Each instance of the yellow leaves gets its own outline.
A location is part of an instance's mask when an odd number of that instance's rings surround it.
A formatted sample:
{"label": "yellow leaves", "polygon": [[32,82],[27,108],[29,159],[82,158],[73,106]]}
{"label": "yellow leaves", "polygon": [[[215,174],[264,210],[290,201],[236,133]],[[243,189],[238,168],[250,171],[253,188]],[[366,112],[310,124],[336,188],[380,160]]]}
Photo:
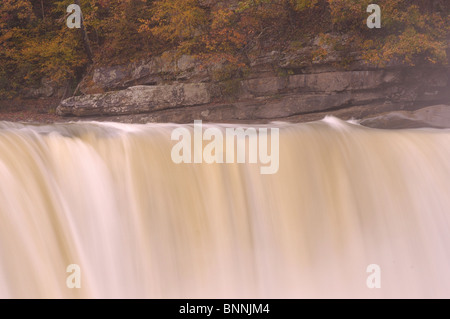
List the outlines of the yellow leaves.
{"label": "yellow leaves", "polygon": [[290,0],[291,2],[291,3],[295,9],[296,10],[300,11],[311,8],[317,5],[318,1],[319,0]]}
{"label": "yellow leaves", "polygon": [[143,20],[140,28],[138,29],[142,32],[150,32],[154,35],[168,41],[181,41],[194,36],[199,27],[206,22],[206,12],[201,8],[196,0],[158,0],[153,3],[152,18],[147,20]]}
{"label": "yellow leaves", "polygon": [[[313,52],[314,61],[327,59],[331,53],[351,51],[362,52],[363,58],[371,64],[385,65],[395,60],[411,64],[425,61],[434,64],[447,62],[446,43],[450,30],[449,15],[422,9],[426,1],[392,0],[376,0],[382,9],[382,29],[369,31],[366,24],[367,15],[366,8],[374,0],[242,0],[234,7],[223,1],[221,6],[210,8],[203,5],[203,0],[81,0],[85,22],[95,53],[97,62],[107,64],[128,62],[151,54],[159,54],[170,49],[177,49],[179,53],[187,53],[197,55],[208,61],[225,61],[242,68],[250,49],[270,49],[284,43],[301,39],[303,43],[323,32],[319,49]],[[30,0],[0,0],[0,74],[6,74],[17,83],[36,78],[43,75],[53,75],[55,80],[73,76],[86,62],[78,32],[70,32],[56,19],[61,19],[60,12],[64,12],[68,2],[64,0],[45,1],[45,21],[34,15],[33,10],[39,13],[40,7]]]}
{"label": "yellow leaves", "polygon": [[326,51],[326,48],[321,47],[312,52],[312,58],[313,62],[318,62],[322,61],[327,57],[329,53],[327,49]]}
{"label": "yellow leaves", "polygon": [[19,67],[23,67],[30,64],[34,66],[28,73],[24,79],[38,78],[44,76],[49,77],[58,82],[74,76],[74,71],[85,63],[86,59],[76,43],[76,39],[69,33],[67,34],[56,34],[47,41],[37,38],[33,38],[29,39],[23,49],[17,52],[23,62],[19,63]]}
{"label": "yellow leaves", "polygon": [[19,26],[24,27],[31,21],[35,18],[30,1],[26,0],[1,0],[0,11],[0,31],[5,28],[11,27],[15,27]]}
{"label": "yellow leaves", "polygon": [[445,19],[440,15],[426,12],[418,5],[411,4],[411,1],[403,0],[380,0],[376,2],[382,7],[382,29],[370,31],[365,26],[366,13],[361,7],[372,1],[360,0],[351,1],[337,0],[328,0],[335,29],[343,32],[356,34],[362,40],[359,48],[362,53],[364,59],[370,63],[382,66],[394,60],[410,65],[426,61],[433,63],[446,63],[445,43],[450,30],[449,18]]}
{"label": "yellow leaves", "polygon": [[446,47],[445,43],[436,40],[428,34],[419,33],[414,27],[410,26],[399,34],[392,34],[383,39],[375,40],[371,39],[367,40],[363,43],[363,56],[366,61],[379,66],[383,66],[391,61],[396,60],[408,65],[415,65],[420,61],[426,61],[433,64],[439,63],[442,64],[447,64]]}

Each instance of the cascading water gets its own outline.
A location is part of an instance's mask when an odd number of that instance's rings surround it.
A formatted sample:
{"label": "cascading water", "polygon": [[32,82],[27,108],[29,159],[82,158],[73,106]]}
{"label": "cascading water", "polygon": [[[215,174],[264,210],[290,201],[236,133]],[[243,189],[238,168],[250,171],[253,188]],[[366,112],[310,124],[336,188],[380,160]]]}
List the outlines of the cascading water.
{"label": "cascading water", "polygon": [[[262,175],[256,164],[174,164],[171,158],[173,125],[139,125],[84,123],[57,124],[50,126],[29,126],[0,122],[0,298],[217,298],[263,298],[350,297],[360,298],[395,297],[450,297],[450,131],[426,129],[414,130],[374,130],[330,118],[323,121],[305,124],[273,124],[280,128],[279,171],[272,175]],[[67,288],[67,265],[78,264],[81,271],[81,289]],[[381,272],[381,288],[369,289],[367,266],[377,264]]]}

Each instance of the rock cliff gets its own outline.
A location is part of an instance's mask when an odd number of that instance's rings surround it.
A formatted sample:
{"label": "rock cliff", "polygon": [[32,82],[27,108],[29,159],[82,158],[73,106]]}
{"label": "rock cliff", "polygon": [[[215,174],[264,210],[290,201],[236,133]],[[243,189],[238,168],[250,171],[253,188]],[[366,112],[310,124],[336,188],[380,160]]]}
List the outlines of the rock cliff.
{"label": "rock cliff", "polygon": [[295,52],[291,50],[282,52],[274,51],[259,54],[250,59],[247,70],[229,72],[229,65],[220,63],[205,65],[194,57],[167,52],[151,59],[119,66],[94,68],[83,80],[79,87],[82,94],[62,101],[56,111],[61,116],[93,117],[97,116],[122,117],[126,120],[140,122],[153,121],[190,122],[194,119],[217,122],[247,120],[251,121],[294,120],[308,115],[350,110],[356,115],[366,116],[388,111],[403,110],[412,110],[431,105],[448,103],[450,99],[449,68],[393,65],[382,68],[367,65],[357,59],[347,66],[335,66],[343,57],[318,63],[305,58],[310,47]]}

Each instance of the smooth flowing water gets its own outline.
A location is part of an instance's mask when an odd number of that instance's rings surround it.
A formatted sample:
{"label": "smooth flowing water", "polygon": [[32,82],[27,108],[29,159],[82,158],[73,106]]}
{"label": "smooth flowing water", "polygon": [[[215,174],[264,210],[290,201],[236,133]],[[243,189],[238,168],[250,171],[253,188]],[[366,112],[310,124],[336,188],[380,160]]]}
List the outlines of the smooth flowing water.
{"label": "smooth flowing water", "polygon": [[[170,136],[176,125],[142,125],[75,123],[41,126],[0,123],[0,297],[85,298],[248,298],[354,297],[358,298],[397,297],[450,297],[450,130],[375,130],[329,118],[323,121],[305,124],[273,124],[280,128],[279,171],[272,175],[262,175],[257,164],[173,164],[171,151],[175,143]],[[81,271],[81,289],[71,289],[65,284],[69,275],[67,265],[78,264]],[[379,265],[381,288],[369,289],[367,267],[372,264]]]}

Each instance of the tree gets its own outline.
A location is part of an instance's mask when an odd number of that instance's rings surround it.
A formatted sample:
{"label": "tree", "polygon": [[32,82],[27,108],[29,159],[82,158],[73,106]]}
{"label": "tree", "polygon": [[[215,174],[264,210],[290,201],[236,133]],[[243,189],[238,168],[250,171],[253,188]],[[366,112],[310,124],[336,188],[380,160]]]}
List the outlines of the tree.
{"label": "tree", "polygon": [[383,25],[381,29],[375,30],[370,30],[362,23],[367,17],[364,9],[373,1],[367,0],[346,1],[342,0],[328,0],[330,4],[331,16],[335,30],[353,35],[352,41],[356,40],[357,48],[363,52],[363,57],[370,63],[381,65],[385,65],[395,60],[407,64],[413,65],[419,63],[428,62],[434,64],[447,62],[446,51],[447,44],[446,40],[450,32],[449,7],[437,6],[443,2],[433,1],[381,0],[377,2],[382,7]]}
{"label": "tree", "polygon": [[[87,57],[89,62],[92,63],[93,61],[93,56],[91,47],[87,31],[86,30],[84,23],[84,18],[82,14],[81,21],[81,29],[80,27],[81,35],[85,51]],[[81,9],[81,5],[80,0],[75,0],[75,4],[77,4]]]}
{"label": "tree", "polygon": [[[198,0],[76,0],[83,10],[83,25],[81,38],[78,30],[67,28],[64,18],[67,6],[74,0],[1,0],[0,8],[0,97],[10,97],[18,94],[23,87],[37,85],[42,78],[47,77],[58,83],[80,78],[88,63],[112,65],[140,59],[169,50],[196,55],[208,62],[227,61],[232,65],[231,70],[240,70],[249,60],[249,54],[262,50],[282,50],[286,44],[294,42],[309,43],[318,36],[329,43],[337,50],[360,52],[368,64],[385,65],[393,62],[408,64],[444,64],[448,62],[447,50],[450,31],[450,0],[379,0],[375,2],[382,7],[382,29],[368,29],[366,25],[367,14],[366,9],[372,0],[272,0],[210,1],[214,5],[204,5],[208,1]],[[328,51],[322,50],[316,57],[327,57]]]}

